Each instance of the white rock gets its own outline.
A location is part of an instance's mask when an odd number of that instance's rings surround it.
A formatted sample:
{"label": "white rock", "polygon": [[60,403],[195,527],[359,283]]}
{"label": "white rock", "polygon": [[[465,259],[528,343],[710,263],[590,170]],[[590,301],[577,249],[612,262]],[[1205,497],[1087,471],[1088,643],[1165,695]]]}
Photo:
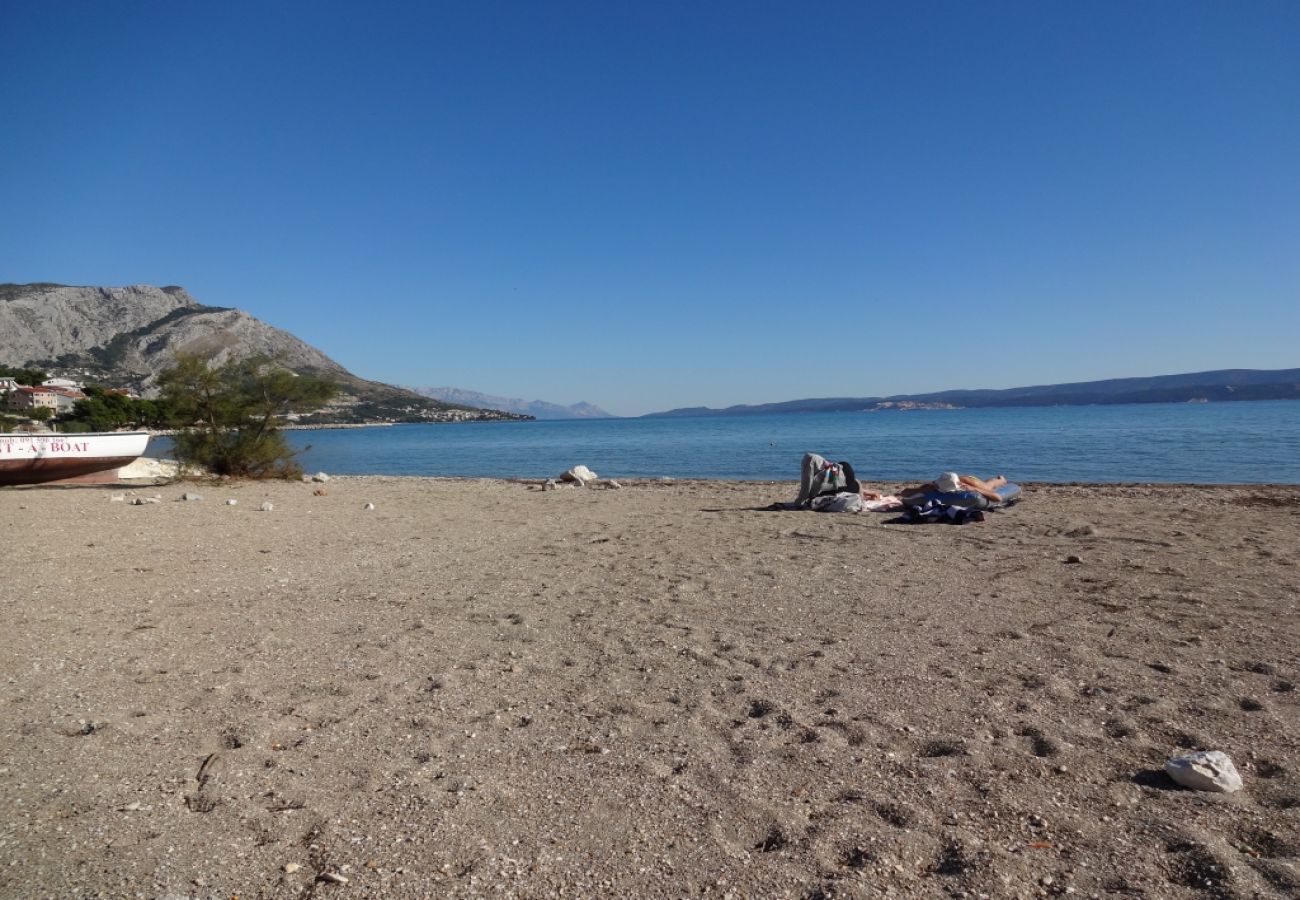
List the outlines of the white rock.
{"label": "white rock", "polygon": [[110,502],[125,502],[125,494],[114,494],[110,496]]}
{"label": "white rock", "polygon": [[123,479],[166,478],[173,478],[179,475],[180,466],[176,461],[146,457],[141,457],[118,470],[118,477]]}
{"label": "white rock", "polygon": [[283,867],[283,871],[288,874],[293,874],[300,870],[302,866],[296,863],[286,863]]}
{"label": "white rock", "polygon": [[148,504],[153,504],[161,502],[160,498],[152,497],[136,497],[131,501],[131,505],[135,505],[140,506]]}
{"label": "white rock", "polygon": [[177,498],[181,501],[203,501],[203,496],[197,493],[187,492],[182,494],[180,498]]}
{"label": "white rock", "polygon": [[554,479],[547,479],[542,488],[543,491],[552,491],[558,489],[558,482]]}
{"label": "white rock", "polygon": [[562,481],[573,482],[584,485],[589,482],[596,480],[598,476],[594,472],[584,465],[578,465],[565,472],[560,477]]}
{"label": "white rock", "polygon": [[375,505],[370,502],[364,503],[363,510],[371,511],[375,509]]}
{"label": "white rock", "polygon": [[622,485],[617,481],[613,479],[608,479],[604,484],[606,489],[618,490],[622,490]]}
{"label": "white rock", "polygon": [[1221,751],[1200,751],[1169,759],[1164,766],[1166,772],[1178,784],[1196,790],[1230,793],[1242,790],[1243,782],[1230,757]]}
{"label": "white rock", "polygon": [[312,476],[311,477],[311,481],[320,483],[324,483],[330,481],[330,476],[323,472],[319,472]]}
{"label": "white rock", "polygon": [[263,502],[260,507],[259,506],[260,511],[267,512],[273,511],[274,507],[272,503],[268,501],[269,502]]}
{"label": "white rock", "polygon": [[225,505],[233,506],[237,505],[238,501],[234,498],[225,500]]}

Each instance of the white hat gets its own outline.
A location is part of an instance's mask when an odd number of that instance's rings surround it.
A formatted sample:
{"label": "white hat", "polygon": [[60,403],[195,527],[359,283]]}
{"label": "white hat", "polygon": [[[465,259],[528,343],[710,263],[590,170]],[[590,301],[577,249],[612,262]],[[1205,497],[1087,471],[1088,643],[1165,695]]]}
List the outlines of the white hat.
{"label": "white hat", "polygon": [[957,473],[953,472],[945,472],[934,480],[935,487],[941,492],[955,492],[963,489]]}

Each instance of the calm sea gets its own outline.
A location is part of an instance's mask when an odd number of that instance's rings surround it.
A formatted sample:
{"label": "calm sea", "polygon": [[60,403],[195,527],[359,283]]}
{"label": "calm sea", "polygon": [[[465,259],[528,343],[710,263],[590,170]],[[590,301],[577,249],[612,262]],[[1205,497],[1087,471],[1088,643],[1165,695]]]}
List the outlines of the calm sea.
{"label": "calm sea", "polygon": [[308,470],[342,474],[520,477],[551,477],[582,463],[604,477],[661,477],[752,480],[796,480],[804,451],[852,462],[863,480],[921,480],[949,470],[1032,481],[1259,483],[1300,483],[1300,400],[1256,402],[792,414],[766,416],[422,425],[289,433],[294,446],[306,449],[300,460]]}

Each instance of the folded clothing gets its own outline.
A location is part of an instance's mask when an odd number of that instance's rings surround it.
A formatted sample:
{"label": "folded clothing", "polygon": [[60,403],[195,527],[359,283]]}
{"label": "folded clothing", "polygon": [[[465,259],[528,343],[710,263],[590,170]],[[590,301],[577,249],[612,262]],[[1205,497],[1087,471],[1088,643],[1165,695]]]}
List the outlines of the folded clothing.
{"label": "folded clothing", "polygon": [[933,501],[928,501],[921,506],[909,506],[898,518],[890,520],[885,524],[916,524],[939,523],[962,525],[984,521],[984,512],[979,509],[948,505]]}

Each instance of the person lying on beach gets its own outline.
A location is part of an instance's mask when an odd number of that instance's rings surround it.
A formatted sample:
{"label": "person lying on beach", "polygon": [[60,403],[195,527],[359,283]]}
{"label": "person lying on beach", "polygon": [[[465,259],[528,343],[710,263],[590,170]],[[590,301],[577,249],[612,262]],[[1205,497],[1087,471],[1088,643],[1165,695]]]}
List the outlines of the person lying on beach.
{"label": "person lying on beach", "polygon": [[790,510],[814,508],[813,501],[822,496],[860,495],[861,499],[868,502],[881,500],[882,494],[866,489],[859,483],[852,465],[846,461],[831,462],[821,455],[809,452],[802,458],[799,494],[795,501],[787,503],[777,502],[769,508]]}
{"label": "person lying on beach", "polygon": [[932,493],[948,493],[965,490],[974,491],[994,503],[1001,502],[1003,498],[995,490],[1007,484],[1008,480],[1001,474],[987,480],[971,475],[960,475],[954,472],[946,472],[931,482],[902,490],[899,495],[905,498],[912,495]]}

